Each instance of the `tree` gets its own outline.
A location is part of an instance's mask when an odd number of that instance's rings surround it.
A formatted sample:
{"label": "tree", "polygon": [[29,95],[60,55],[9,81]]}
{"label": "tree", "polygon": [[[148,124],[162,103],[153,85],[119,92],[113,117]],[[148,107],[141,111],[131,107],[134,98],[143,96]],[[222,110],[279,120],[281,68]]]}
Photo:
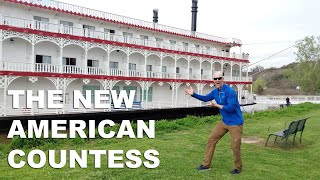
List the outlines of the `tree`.
{"label": "tree", "polygon": [[294,81],[297,85],[301,87],[302,91],[306,92],[310,94],[315,94],[320,93],[320,41],[320,37],[308,36],[303,39],[303,40],[296,42],[296,44],[297,52],[295,53],[297,57],[296,60],[297,60],[299,64],[298,65],[295,69],[295,73],[293,75]]}
{"label": "tree", "polygon": [[260,72],[264,70],[264,67],[260,65],[258,65],[254,67],[250,70],[254,73]]}
{"label": "tree", "polygon": [[257,94],[261,95],[263,92],[263,88],[260,84],[257,89]]}
{"label": "tree", "polygon": [[262,95],[263,90],[266,86],[266,81],[264,79],[260,78],[258,78],[253,84],[253,92],[254,92],[260,95],[261,93]]}

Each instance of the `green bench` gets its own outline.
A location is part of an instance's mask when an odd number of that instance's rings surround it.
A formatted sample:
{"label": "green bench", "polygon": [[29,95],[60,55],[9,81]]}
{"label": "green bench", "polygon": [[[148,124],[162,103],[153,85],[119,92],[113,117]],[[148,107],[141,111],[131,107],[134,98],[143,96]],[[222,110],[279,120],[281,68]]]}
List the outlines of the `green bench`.
{"label": "green bench", "polygon": [[274,143],[276,142],[278,137],[280,137],[285,140],[286,146],[287,144],[287,142],[290,135],[293,135],[293,144],[295,144],[295,140],[296,134],[300,132],[300,144],[302,140],[302,134],[304,130],[306,121],[309,118],[304,118],[299,120],[293,121],[289,124],[288,128],[278,132],[269,134],[269,135],[265,144],[266,147],[271,135],[276,136],[274,142]]}

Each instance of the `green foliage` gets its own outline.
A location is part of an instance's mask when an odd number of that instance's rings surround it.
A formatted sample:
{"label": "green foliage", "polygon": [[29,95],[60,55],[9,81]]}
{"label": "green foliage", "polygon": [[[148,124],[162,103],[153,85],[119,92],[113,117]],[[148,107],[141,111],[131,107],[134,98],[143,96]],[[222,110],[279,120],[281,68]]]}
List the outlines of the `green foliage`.
{"label": "green foliage", "polygon": [[282,80],[286,78],[284,74],[277,74],[274,76],[272,76],[272,80],[274,81],[278,81]]}
{"label": "green foliage", "polygon": [[8,151],[8,146],[4,144],[0,144],[0,159],[6,158],[5,157],[5,153],[6,155]]}
{"label": "green foliage", "polygon": [[290,79],[293,75],[295,73],[293,69],[294,68],[287,68],[289,69],[285,69],[283,73],[283,75],[284,75],[286,79]]}
{"label": "green foliage", "polygon": [[[161,135],[174,132],[200,127],[206,125],[211,125],[221,119],[221,116],[209,116],[200,118],[195,116],[189,116],[184,118],[175,120],[166,120],[156,121],[155,130],[157,135]],[[60,146],[64,144],[75,145],[81,145],[85,144],[89,141],[95,140],[93,139],[86,139],[80,138],[77,134],[76,138],[61,139],[47,138],[33,138],[29,139],[27,138],[23,139],[18,137],[14,137],[9,145],[11,149],[30,149],[40,147],[47,149],[51,147],[55,147]],[[296,116],[300,114],[304,113],[320,108],[320,105],[316,105],[309,103],[305,103],[305,104],[282,109],[275,111],[269,111],[259,112],[255,113],[254,119],[275,118],[281,116],[289,117]],[[105,133],[109,133],[111,131],[118,132],[120,125],[116,124],[114,127],[105,127]],[[0,159],[8,150],[8,146],[2,145],[0,148]],[[103,144],[117,143],[118,141],[107,140],[103,139],[106,142]],[[132,127],[135,133],[137,128],[136,123],[132,123]],[[101,140],[101,138],[96,129],[96,138]],[[245,119],[250,118],[251,115],[245,115]],[[86,134],[88,134],[88,130],[85,130]]]}
{"label": "green foliage", "polygon": [[[285,66],[281,68],[275,69],[272,70],[271,68],[264,70],[263,73],[260,73],[253,76],[253,79],[257,79],[259,81],[253,83],[254,86],[253,89],[256,94],[260,93],[264,94],[273,95],[292,95],[299,94],[299,92],[295,88],[299,85],[293,81],[293,77],[295,74],[294,67],[298,65],[297,63],[293,63],[293,64]],[[258,89],[259,85],[261,86],[258,93]],[[261,83],[261,80],[265,82],[266,83]]]}
{"label": "green foliage", "polygon": [[85,144],[86,140],[77,135],[76,137],[71,139],[72,143],[75,145],[80,145]]}
{"label": "green foliage", "polygon": [[[125,162],[125,152],[131,149],[137,149],[142,153],[148,149],[156,149],[159,153],[160,166],[155,169],[147,169],[142,166],[136,169],[124,168],[120,169],[108,168],[108,161],[106,156],[101,156],[101,168],[94,168],[95,160],[93,155],[88,155],[88,167],[82,169],[77,166],[76,168],[69,168],[69,163],[64,167],[60,169],[53,169],[47,162],[44,168],[40,169],[35,169],[31,168],[27,165],[20,169],[14,169],[9,166],[6,158],[0,158],[0,179],[111,179],[236,179],[320,179],[320,171],[315,167],[320,167],[320,155],[319,151],[320,147],[319,134],[320,125],[319,121],[320,113],[320,105],[306,103],[280,109],[261,112],[256,112],[253,117],[249,114],[244,114],[245,122],[243,132],[244,137],[254,137],[263,139],[258,143],[252,144],[242,143],[241,149],[244,166],[241,174],[234,176],[229,173],[233,164],[233,155],[230,146],[230,134],[226,134],[217,144],[211,170],[204,172],[200,172],[194,169],[202,162],[207,138],[214,127],[214,123],[221,118],[220,116],[198,117],[191,116],[173,121],[156,121],[156,128],[158,125],[163,126],[155,132],[157,135],[155,139],[147,139],[149,138],[124,140],[120,139],[103,139],[99,138],[91,140],[80,146],[75,146],[69,143],[70,139],[66,139],[67,142],[61,144],[55,149],[73,149],[78,151],[83,150],[98,149],[103,150],[118,149],[124,150],[124,160],[116,163]],[[273,144],[273,138],[269,140],[270,144],[268,147],[264,147],[265,140],[270,132],[275,132],[280,130],[287,126],[289,122],[303,117],[311,117],[307,121],[306,126],[302,138],[302,143],[296,143],[293,147],[292,142],[293,137],[289,137],[289,145],[286,149],[283,145],[281,138],[278,138],[278,143]],[[174,131],[167,131],[164,127],[166,123],[175,126]],[[8,152],[4,146],[8,145],[0,146],[0,151]],[[21,159],[26,161],[26,157],[16,157],[16,162]],[[162,132],[159,136],[158,131]]]}
{"label": "green foliage", "polygon": [[263,89],[261,85],[259,85],[257,90],[257,94],[261,95],[263,93]]}
{"label": "green foliage", "polygon": [[320,104],[305,103],[299,105],[289,106],[288,108],[284,108],[276,110],[271,110],[259,112],[254,115],[254,118],[257,119],[271,118],[284,117],[290,117],[299,116],[300,114],[304,114],[317,109],[320,109]]}
{"label": "green foliage", "polygon": [[196,127],[206,124],[211,124],[214,122],[218,121],[218,120],[220,116],[210,116],[202,118],[201,118],[194,116],[188,116],[186,117],[181,119],[175,120],[165,120],[157,121],[156,124],[156,133],[158,134],[167,133],[180,130],[184,130],[189,128]]}
{"label": "green foliage", "polygon": [[318,37],[312,36],[308,36],[303,39],[304,40],[299,41],[296,43],[296,47],[298,50],[296,54],[297,56],[297,61],[300,62],[306,62],[313,61],[315,62],[320,60],[320,36]]}
{"label": "green foliage", "polygon": [[301,88],[304,92],[308,92],[310,94],[319,94],[320,92],[320,41],[320,37],[309,36],[302,40],[297,42],[296,44],[296,48],[298,49],[296,53],[299,64],[294,70],[295,72],[293,75],[294,80]]}
{"label": "green foliage", "polygon": [[[46,145],[50,145],[54,146],[57,145],[60,140],[58,139],[52,138],[35,138],[35,137],[28,139],[30,138],[21,138],[16,136],[16,137],[13,138],[10,144],[12,149],[32,148],[33,148]],[[50,135],[48,136],[50,137]],[[27,135],[27,132],[26,133]]]}
{"label": "green foliage", "polygon": [[[315,95],[320,94],[320,36],[317,37],[313,36],[306,36],[303,40],[296,42],[295,48],[296,46],[297,51],[295,52],[296,56],[296,62],[278,69],[269,68],[261,73],[256,74],[252,79],[258,78],[257,82],[253,82],[253,89],[255,93],[272,94],[276,94],[280,93],[287,94],[306,94]],[[262,84],[260,79],[264,79],[266,83]],[[300,91],[295,90],[300,85]],[[258,86],[262,86],[259,89],[258,93]],[[268,86],[268,89],[263,89]],[[277,90],[281,89],[281,91]]]}
{"label": "green foliage", "polygon": [[264,79],[260,78],[258,78],[253,84],[253,92],[257,93],[258,94],[262,94],[264,87],[266,87],[266,81]]}
{"label": "green foliage", "polygon": [[[155,130],[157,134],[169,133],[175,131],[183,130],[199,126],[206,124],[211,124],[219,119],[220,116],[210,116],[202,118],[197,117],[193,116],[189,116],[183,119],[171,120],[166,120],[156,121]],[[80,138],[78,134],[75,138],[62,139],[46,138],[30,138],[32,139],[26,138],[25,139],[18,137],[14,137],[10,144],[11,149],[29,149],[38,147],[42,146],[49,147],[61,145],[65,143],[72,145],[82,145],[89,141],[93,139],[86,139]],[[104,131],[107,135],[111,131],[118,132],[121,124],[116,124],[111,127],[108,126],[104,128]],[[136,135],[137,129],[137,124],[132,120],[131,125],[133,130]],[[97,129],[95,129],[95,137],[99,139],[101,138],[99,134]],[[106,143],[113,143],[117,141],[106,141]],[[83,131],[88,135],[88,131],[87,129]]]}

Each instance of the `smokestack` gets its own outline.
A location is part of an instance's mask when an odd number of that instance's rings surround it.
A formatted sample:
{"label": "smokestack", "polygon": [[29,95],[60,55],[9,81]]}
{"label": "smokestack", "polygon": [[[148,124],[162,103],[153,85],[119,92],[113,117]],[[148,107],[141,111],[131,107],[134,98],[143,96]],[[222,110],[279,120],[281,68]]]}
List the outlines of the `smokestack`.
{"label": "smokestack", "polygon": [[194,36],[196,31],[197,19],[197,14],[198,10],[197,12],[198,7],[197,4],[198,4],[198,0],[192,0],[192,12],[191,10],[192,14],[192,23],[191,27],[192,35]]}
{"label": "smokestack", "polygon": [[153,9],[153,23],[158,23],[158,9]]}

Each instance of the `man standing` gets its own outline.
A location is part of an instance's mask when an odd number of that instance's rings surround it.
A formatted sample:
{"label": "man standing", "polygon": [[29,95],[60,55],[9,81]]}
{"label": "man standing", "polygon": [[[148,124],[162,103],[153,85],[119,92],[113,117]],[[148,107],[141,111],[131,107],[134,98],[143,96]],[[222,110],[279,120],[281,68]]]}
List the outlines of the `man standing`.
{"label": "man standing", "polygon": [[217,123],[214,129],[210,135],[206,147],[205,158],[202,164],[196,169],[201,170],[205,170],[210,169],[210,167],[215,147],[218,141],[229,131],[231,135],[231,144],[233,152],[234,158],[235,167],[231,172],[231,174],[240,174],[242,167],[241,153],[240,149],[242,133],[243,125],[243,118],[236,92],[228,85],[224,84],[223,77],[220,71],[214,74],[214,82],[217,88],[215,89],[205,96],[194,93],[192,87],[185,89],[185,92],[195,98],[205,102],[210,101],[214,99],[217,103],[210,103],[210,105],[219,108],[220,113],[223,119]]}
{"label": "man standing", "polygon": [[290,106],[292,104],[290,102],[290,98],[288,96],[286,99],[286,106]]}

